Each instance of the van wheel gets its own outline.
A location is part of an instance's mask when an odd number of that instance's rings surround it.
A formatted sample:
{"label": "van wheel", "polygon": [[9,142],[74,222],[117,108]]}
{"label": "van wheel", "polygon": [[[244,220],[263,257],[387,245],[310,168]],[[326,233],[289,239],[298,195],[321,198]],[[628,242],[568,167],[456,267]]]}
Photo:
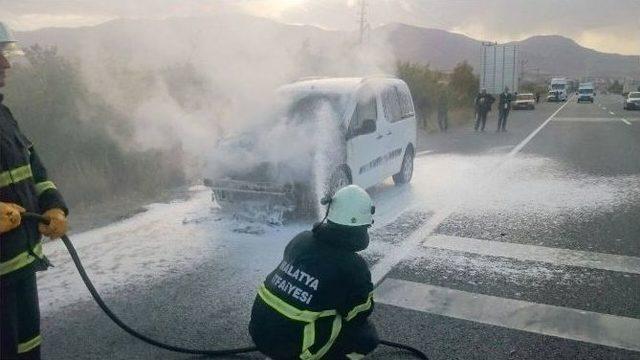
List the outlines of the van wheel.
{"label": "van wheel", "polygon": [[413,174],[414,162],[414,154],[412,148],[408,148],[403,159],[402,165],[400,170],[397,174],[393,175],[394,184],[399,185],[409,183],[411,179]]}

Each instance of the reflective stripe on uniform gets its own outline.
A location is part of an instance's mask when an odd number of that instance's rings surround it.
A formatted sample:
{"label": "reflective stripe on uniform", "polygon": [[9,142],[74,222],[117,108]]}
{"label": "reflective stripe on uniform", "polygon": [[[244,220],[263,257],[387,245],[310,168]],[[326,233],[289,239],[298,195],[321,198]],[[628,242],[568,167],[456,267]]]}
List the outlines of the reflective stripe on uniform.
{"label": "reflective stripe on uniform", "polygon": [[373,293],[370,293],[365,302],[361,304],[356,306],[350,311],[349,312],[346,317],[346,320],[349,321],[356,317],[361,312],[369,310],[371,308],[372,304]]}
{"label": "reflective stripe on uniform", "polygon": [[365,355],[357,353],[354,352],[354,353],[347,354],[346,357],[350,360],[359,360],[364,358],[365,356]]}
{"label": "reflective stripe on uniform", "polygon": [[[33,262],[36,258],[27,251],[26,251],[19,254],[13,258],[9,260],[4,262],[0,262],[0,275],[4,275],[17,270],[28,265]],[[33,252],[37,257],[42,258],[43,256],[42,244],[40,242],[33,248]]]}
{"label": "reflective stripe on uniform", "polygon": [[47,190],[52,189],[56,189],[56,188],[55,184],[51,181],[45,181],[35,184],[36,195],[39,196]]}
{"label": "reflective stripe on uniform", "polygon": [[[314,360],[319,359],[326,354],[339,334],[342,326],[342,317],[338,314],[336,310],[328,310],[317,312],[299,309],[287,303],[269,291],[263,284],[258,290],[258,294],[263,301],[279,313],[293,320],[307,323],[304,328],[303,333],[303,340],[300,359],[305,360]],[[320,318],[329,316],[334,316],[330,338],[325,345],[320,348],[316,354],[310,352],[309,348],[315,344],[315,321]]]}
{"label": "reflective stripe on uniform", "polygon": [[33,177],[32,171],[30,165],[26,165],[9,170],[0,173],[0,188],[7,186],[13,183],[16,183],[29,178]]}
{"label": "reflective stripe on uniform", "polygon": [[41,335],[37,335],[37,336],[25,342],[19,343],[18,346],[18,353],[24,353],[32,350],[37,347],[41,345],[42,341],[42,337]]}
{"label": "reflective stripe on uniform", "polygon": [[[319,349],[315,354],[311,353],[308,348],[304,349],[302,354],[300,356],[300,360],[315,360],[320,359],[328,352],[338,336],[341,330],[342,326],[342,317],[338,314],[336,314],[333,321],[332,326],[330,337],[326,344]],[[315,336],[315,323],[307,324],[309,327],[313,326],[314,338]]]}

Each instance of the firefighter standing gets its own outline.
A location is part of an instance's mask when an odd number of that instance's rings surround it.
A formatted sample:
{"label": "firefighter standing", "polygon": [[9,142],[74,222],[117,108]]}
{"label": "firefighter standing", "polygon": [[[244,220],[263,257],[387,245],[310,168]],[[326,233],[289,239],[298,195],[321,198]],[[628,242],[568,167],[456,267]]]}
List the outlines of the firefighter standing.
{"label": "firefighter standing", "polygon": [[474,102],[475,104],[476,116],[475,131],[484,131],[486,120],[487,115],[491,110],[492,105],[495,100],[496,99],[485,91],[487,90],[483,88],[480,93],[476,97]]}
{"label": "firefighter standing", "polygon": [[371,198],[361,187],[349,185],[336,192],[328,206],[327,222],[316,225],[312,231],[306,231],[295,236],[285,248],[283,260],[261,285],[253,305],[249,330],[253,340],[260,351],[273,359],[360,359],[375,349],[379,341],[375,328],[368,318],[373,309],[371,274],[364,259],[355,252],[365,249],[369,243],[368,229],[373,222],[372,216],[374,209]]}
{"label": "firefighter standing", "polygon": [[506,132],[506,124],[510,109],[510,105],[512,100],[512,96],[509,92],[509,88],[505,87],[504,91],[499,95],[499,109],[498,124],[496,132]]}
{"label": "firefighter standing", "polygon": [[[68,210],[60,194],[53,183],[47,177],[47,173],[31,143],[22,133],[8,108],[1,103],[4,95],[0,94],[0,300],[0,359],[39,359],[41,341],[38,296],[35,272],[46,269],[50,264],[42,252],[41,235],[57,239],[66,232],[67,226],[66,217]],[[6,70],[10,68],[7,57],[21,53],[10,31],[4,24],[0,22],[0,88],[4,87]],[[48,226],[21,218],[21,213],[26,211],[42,214],[52,220]]]}

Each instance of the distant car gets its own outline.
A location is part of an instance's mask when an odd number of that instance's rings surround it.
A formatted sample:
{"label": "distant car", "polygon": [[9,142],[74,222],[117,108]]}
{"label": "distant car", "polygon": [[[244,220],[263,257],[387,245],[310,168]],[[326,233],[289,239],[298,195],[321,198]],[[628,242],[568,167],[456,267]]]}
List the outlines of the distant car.
{"label": "distant car", "polygon": [[512,109],[517,110],[522,109],[531,110],[535,109],[535,102],[536,100],[534,94],[530,93],[523,93],[517,95],[515,100],[512,104]]}
{"label": "distant car", "polygon": [[624,102],[623,106],[625,110],[636,110],[640,109],[640,92],[630,92]]}
{"label": "distant car", "polygon": [[567,100],[567,96],[564,92],[557,90],[552,90],[548,92],[547,101],[548,102],[563,102]]}

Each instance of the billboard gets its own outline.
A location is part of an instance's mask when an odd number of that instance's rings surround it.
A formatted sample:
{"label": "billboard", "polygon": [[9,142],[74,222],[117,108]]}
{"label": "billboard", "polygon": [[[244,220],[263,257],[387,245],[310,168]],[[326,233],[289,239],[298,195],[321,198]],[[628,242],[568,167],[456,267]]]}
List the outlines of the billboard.
{"label": "billboard", "polygon": [[498,94],[503,91],[505,86],[509,87],[510,91],[514,92],[518,91],[519,63],[519,51],[517,45],[499,45],[495,43],[483,43],[480,73],[480,88],[485,88],[489,94]]}

